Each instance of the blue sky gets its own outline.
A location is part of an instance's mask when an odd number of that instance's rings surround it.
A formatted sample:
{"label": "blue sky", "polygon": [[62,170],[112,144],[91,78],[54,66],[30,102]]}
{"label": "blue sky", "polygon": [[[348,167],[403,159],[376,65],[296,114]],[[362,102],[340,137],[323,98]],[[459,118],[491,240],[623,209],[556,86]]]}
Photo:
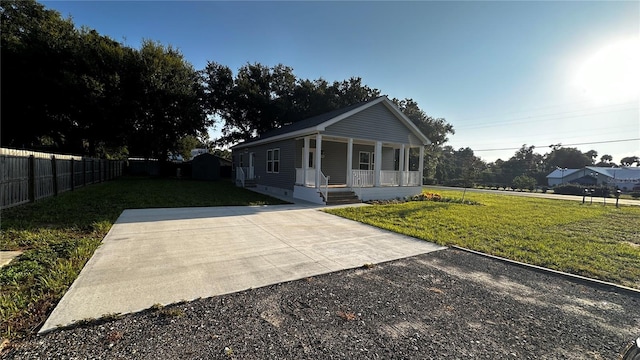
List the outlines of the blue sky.
{"label": "blue sky", "polygon": [[[143,39],[151,39],[178,48],[196,69],[202,69],[208,61],[215,61],[236,70],[246,62],[259,62],[265,65],[285,64],[292,67],[299,78],[343,80],[353,76],[362,77],[365,84],[377,88],[390,97],[415,99],[426,113],[434,117],[444,117],[457,130],[448,143],[456,148],[470,147],[485,160],[508,159],[516,150],[482,151],[488,149],[518,148],[523,144],[536,145],[540,153],[548,152],[550,144],[567,144],[640,138],[639,90],[640,80],[640,2],[283,2],[141,1],[85,2],[43,1],[45,6],[72,17],[77,26],[85,25],[132,47],[138,47]],[[622,142],[578,145],[582,151],[597,150],[599,155],[611,154],[616,162],[623,156],[640,155],[640,140]]]}

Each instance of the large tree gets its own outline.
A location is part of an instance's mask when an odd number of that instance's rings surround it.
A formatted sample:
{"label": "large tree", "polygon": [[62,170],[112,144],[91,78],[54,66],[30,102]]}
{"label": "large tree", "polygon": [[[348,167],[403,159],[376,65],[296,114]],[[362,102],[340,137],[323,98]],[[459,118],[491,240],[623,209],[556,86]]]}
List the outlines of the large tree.
{"label": "large tree", "polygon": [[2,1],[0,5],[2,64],[2,146],[60,151],[106,157],[125,156],[130,152],[138,156],[161,156],[176,148],[178,138],[204,131],[209,123],[205,117],[201,79],[176,49],[148,41],[144,42],[140,50],[129,48],[89,28],[76,29],[71,20],[62,18],[58,12],[49,10],[34,1]]}
{"label": "large tree", "polygon": [[[449,164],[446,163],[447,153],[453,153],[453,149],[443,149],[443,145],[448,141],[448,136],[455,134],[455,132],[452,125],[446,122],[445,118],[434,118],[428,115],[419,107],[417,102],[412,99],[405,99],[401,100],[394,98],[392,100],[398,107],[418,128],[432,143],[426,147],[424,162],[424,172],[423,176],[429,179],[436,179],[441,182],[450,177],[444,173],[449,173]],[[443,168],[437,173],[438,166]]]}
{"label": "large tree", "polygon": [[600,157],[600,162],[596,163],[595,166],[602,167],[615,167],[617,166],[613,161],[612,162],[613,158],[611,155],[605,154]]}
{"label": "large tree", "polygon": [[2,50],[2,146],[25,147],[39,147],[43,144],[62,144],[65,140],[64,128],[69,124],[70,105],[67,99],[67,95],[72,86],[73,52],[77,45],[77,33],[71,20],[61,18],[59,13],[48,9],[32,0],[24,1],[0,1],[0,46]]}
{"label": "large tree", "polygon": [[129,141],[130,153],[148,157],[156,157],[161,160],[166,160],[169,152],[177,153],[179,148],[179,140],[187,135],[198,136],[211,124],[203,105],[204,92],[198,72],[188,63],[184,59],[182,54],[174,48],[151,41],[144,41],[139,52],[140,78],[140,84],[139,93],[135,95],[139,100],[139,111],[132,125],[133,129]]}
{"label": "large tree", "polygon": [[545,171],[550,172],[557,168],[570,168],[577,169],[586,166],[592,165],[592,158],[576,148],[568,147],[561,147],[551,151],[546,157],[545,165]]}
{"label": "large tree", "polygon": [[380,91],[363,85],[361,78],[351,78],[347,80],[330,84],[322,79],[315,80],[299,79],[293,74],[293,69],[281,64],[271,67],[256,63],[243,65],[234,75],[229,67],[210,61],[202,72],[205,85],[206,103],[208,109],[222,120],[222,137],[217,141],[221,144],[229,144],[252,138],[272,129],[313,116],[372,99],[380,95]]}
{"label": "large tree", "polygon": [[622,166],[632,166],[635,162],[636,164],[636,166],[640,166],[640,157],[636,156],[628,156],[630,157],[625,157],[620,160],[621,167]]}

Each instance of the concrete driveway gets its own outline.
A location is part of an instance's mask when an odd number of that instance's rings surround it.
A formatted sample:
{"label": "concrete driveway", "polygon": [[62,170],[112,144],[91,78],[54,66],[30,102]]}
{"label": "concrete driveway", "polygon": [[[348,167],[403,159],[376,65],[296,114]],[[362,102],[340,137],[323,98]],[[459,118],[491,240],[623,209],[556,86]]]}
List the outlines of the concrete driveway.
{"label": "concrete driveway", "polygon": [[155,304],[166,304],[203,297],[209,297],[361,266],[367,263],[378,263],[444,249],[437,245],[334,216],[312,208],[294,205],[255,207],[226,207],[129,210],[123,212],[93,256],[45,323],[40,333],[84,319],[97,318],[107,314],[136,312],[150,307]]}

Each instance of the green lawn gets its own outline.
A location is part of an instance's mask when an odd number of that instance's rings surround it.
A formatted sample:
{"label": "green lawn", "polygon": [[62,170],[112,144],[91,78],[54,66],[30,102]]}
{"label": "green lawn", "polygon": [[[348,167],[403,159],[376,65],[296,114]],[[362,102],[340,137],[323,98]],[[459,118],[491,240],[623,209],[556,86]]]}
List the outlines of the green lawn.
{"label": "green lawn", "polygon": [[[468,192],[465,198],[479,202],[483,205],[467,205],[427,201],[352,208],[330,209],[327,212],[400,233],[444,245],[455,245],[519,261],[633,287],[640,288],[640,207],[625,206],[617,209],[613,206],[583,205],[579,202],[531,198]],[[443,196],[458,198],[462,197],[462,191],[436,191]]]}
{"label": "green lawn", "polygon": [[9,265],[0,270],[0,336],[14,339],[28,335],[37,329],[77,276],[120,214],[125,209],[171,207],[282,204],[279,200],[236,187],[229,181],[205,182],[182,180],[138,178],[122,178],[114,181],[93,185],[34,203],[3,210],[1,216],[0,250],[25,250],[24,254]]}

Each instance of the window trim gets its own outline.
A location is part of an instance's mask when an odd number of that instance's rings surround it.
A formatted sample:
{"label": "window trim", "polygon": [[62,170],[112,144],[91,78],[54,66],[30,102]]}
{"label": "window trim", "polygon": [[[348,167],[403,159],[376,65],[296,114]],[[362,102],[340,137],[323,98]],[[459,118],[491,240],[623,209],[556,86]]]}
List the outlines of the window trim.
{"label": "window trim", "polygon": [[266,164],[266,172],[269,173],[279,173],[280,163],[280,148],[275,148],[271,149],[267,149]]}
{"label": "window trim", "polygon": [[[374,165],[372,161],[373,154],[372,152],[364,151],[359,151],[358,156],[358,169],[367,171],[370,170],[374,170]],[[362,154],[367,154],[367,162],[362,162],[362,157],[361,159]],[[362,169],[362,165],[366,165],[367,169]]]}

